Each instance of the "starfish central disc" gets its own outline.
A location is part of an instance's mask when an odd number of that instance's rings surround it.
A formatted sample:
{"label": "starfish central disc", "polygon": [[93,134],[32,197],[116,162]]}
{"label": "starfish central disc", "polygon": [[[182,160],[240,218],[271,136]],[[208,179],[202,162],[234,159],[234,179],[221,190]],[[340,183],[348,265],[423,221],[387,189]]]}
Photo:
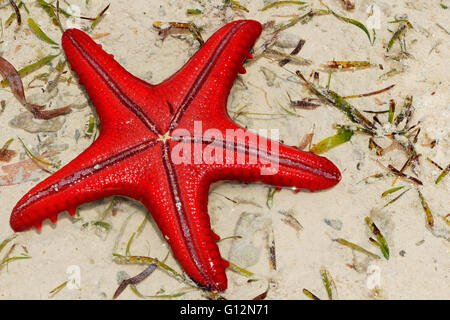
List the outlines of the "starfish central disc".
{"label": "starfish central disc", "polygon": [[160,135],[158,136],[158,140],[163,142],[164,143],[170,140],[171,139],[170,132],[165,133],[164,135]]}

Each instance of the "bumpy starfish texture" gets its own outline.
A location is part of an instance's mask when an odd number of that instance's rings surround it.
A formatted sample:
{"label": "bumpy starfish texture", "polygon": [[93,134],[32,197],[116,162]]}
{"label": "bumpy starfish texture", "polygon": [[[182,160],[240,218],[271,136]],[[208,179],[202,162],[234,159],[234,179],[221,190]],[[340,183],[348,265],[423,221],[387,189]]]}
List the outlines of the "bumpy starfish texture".
{"label": "bumpy starfish texture", "polygon": [[[126,196],[142,202],[150,212],[171,248],[175,257],[189,276],[201,286],[221,292],[228,287],[225,273],[228,263],[221,258],[216,242],[219,238],[211,229],[207,208],[209,185],[217,180],[236,180],[248,182],[260,182],[280,187],[306,188],[312,190],[328,188],[339,182],[341,176],[338,169],[325,158],[262,138],[241,128],[231,121],[226,110],[227,98],[238,72],[245,72],[241,64],[252,55],[248,52],[262,31],[260,23],[250,20],[231,22],[218,30],[185,65],[171,77],[158,85],[151,85],[131,75],[85,33],[75,29],[68,30],[63,34],[62,44],[68,60],[85,88],[97,111],[101,122],[101,132],[97,140],[86,150],[71,162],[28,192],[13,209],[10,224],[15,231],[23,231],[34,226],[39,229],[43,220],[49,218],[55,224],[58,213],[66,210],[73,215],[78,205],[114,195]],[[239,132],[230,139],[224,139],[226,132]],[[223,161],[219,158],[220,150],[224,150]]]}

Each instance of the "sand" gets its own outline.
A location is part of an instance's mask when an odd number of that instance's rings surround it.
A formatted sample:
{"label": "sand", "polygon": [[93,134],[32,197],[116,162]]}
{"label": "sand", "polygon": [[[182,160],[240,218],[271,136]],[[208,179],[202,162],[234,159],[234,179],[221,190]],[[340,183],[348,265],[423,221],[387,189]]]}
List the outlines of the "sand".
{"label": "sand", "polygon": [[[351,124],[346,115],[326,103],[314,110],[297,110],[298,117],[289,115],[279,106],[288,106],[287,91],[294,100],[312,96],[291,72],[299,70],[307,76],[314,70],[320,73],[320,85],[326,86],[329,72],[320,65],[333,60],[367,60],[377,66],[366,70],[337,71],[332,74],[330,88],[342,95],[365,93],[396,84],[394,88],[380,95],[348,100],[361,110],[385,110],[390,99],[394,99],[399,110],[406,96],[413,95],[415,110],[411,123],[420,122],[421,131],[415,148],[421,154],[417,177],[424,183],[421,187],[400,179],[395,185],[411,189],[390,206],[382,207],[399,193],[381,199],[381,193],[392,186],[394,176],[362,181],[366,177],[387,172],[379,163],[400,168],[406,160],[405,152],[394,150],[381,157],[369,150],[367,135],[355,134],[351,141],[324,153],[341,169],[343,180],[332,189],[314,193],[283,190],[275,194],[272,203],[267,204],[268,186],[256,184],[246,185],[234,182],[219,183],[211,188],[208,208],[214,230],[223,238],[235,235],[239,218],[253,216],[253,225],[245,231],[256,257],[253,261],[232,261],[254,273],[251,281],[241,274],[228,270],[229,287],[222,295],[228,299],[250,299],[269,289],[266,299],[309,299],[301,291],[306,288],[322,299],[328,299],[321,277],[321,270],[326,269],[334,282],[333,299],[449,299],[450,246],[449,241],[450,226],[443,219],[449,212],[449,177],[435,185],[440,170],[427,161],[426,156],[445,168],[449,158],[449,35],[437,23],[448,30],[448,10],[440,6],[441,1],[357,1],[352,12],[344,11],[339,1],[329,0],[326,4],[341,14],[368,24],[367,6],[374,4],[380,18],[373,46],[363,31],[330,15],[315,17],[306,24],[298,24],[281,32],[279,40],[290,47],[300,39],[307,40],[299,56],[312,61],[311,65],[301,66],[290,63],[282,70],[276,60],[261,57],[246,64],[247,73],[236,82],[227,101],[230,115],[246,105],[246,112],[272,114],[274,116],[245,114],[237,117],[236,122],[252,130],[278,129],[280,139],[289,145],[298,145],[314,126],[313,144],[335,133],[334,124]],[[110,299],[124,275],[133,276],[144,270],[145,266],[118,264],[113,261],[112,252],[124,254],[128,240],[144,218],[147,209],[133,201],[120,197],[105,219],[111,229],[84,224],[97,220],[113,199],[109,198],[80,206],[79,210],[81,219],[75,222],[66,212],[60,215],[56,226],[45,220],[41,231],[33,230],[21,233],[1,251],[0,260],[15,243],[11,257],[28,255],[31,259],[16,260],[0,267],[0,299]],[[192,21],[203,28],[202,34],[205,39],[226,22],[243,18],[255,19],[263,23],[272,20],[278,23],[287,22],[292,14],[300,14],[295,5],[259,11],[268,1],[240,1],[250,12],[221,7],[223,1],[135,1],[115,0],[92,34],[99,36],[97,41],[133,74],[152,83],[158,83],[177,71],[199,47],[189,34],[168,36],[163,42],[152,25],[156,21]],[[60,82],[52,94],[45,91],[46,83],[36,79],[25,92],[31,101],[59,106],[76,105],[56,134],[32,133],[10,126],[9,122],[25,110],[8,88],[0,90],[0,99],[6,102],[5,110],[0,115],[0,144],[15,138],[9,148],[20,153],[7,165],[28,159],[17,137],[36,153],[50,148],[36,149],[37,145],[49,137],[55,139],[48,143],[60,152],[51,159],[65,165],[91,144],[95,136],[84,134],[93,110],[83,89],[75,83]],[[28,16],[22,8],[23,24],[19,28],[15,21],[7,28],[5,22],[13,11],[9,5],[0,9],[2,25],[0,54],[19,69],[49,54],[59,52],[30,31],[26,21]],[[0,242],[14,234],[9,225],[10,213],[17,201],[31,188],[50,174],[37,168],[27,180],[19,172],[12,186],[0,186]],[[188,287],[161,270],[157,270],[137,288],[144,295],[186,293],[176,299],[205,299],[203,292]],[[131,254],[154,257],[163,260],[170,250],[150,218],[143,230],[135,238],[130,249]],[[414,28],[406,32],[406,44],[410,57],[397,61],[386,56],[400,53],[398,41],[387,54],[386,47],[398,24],[387,23],[405,14]],[[61,34],[41,8],[32,1],[25,1],[32,17],[51,38],[59,42]],[[387,240],[390,250],[389,261],[383,257],[379,248],[367,239],[374,236],[365,224],[365,217],[371,217]],[[80,15],[95,16],[111,1],[70,1],[80,8]],[[342,238],[357,244],[378,255],[381,259],[372,259],[335,242],[335,238]],[[417,190],[422,192],[434,216],[435,228],[428,228]],[[276,270],[270,265],[267,239],[273,239],[275,244]],[[228,260],[234,239],[219,242],[221,254]],[[66,281],[79,278],[78,286],[66,286],[55,294],[49,292]],[[36,75],[52,70],[45,67],[23,78],[26,88]],[[127,288],[118,299],[141,299]],[[267,82],[262,67],[277,75],[272,84]],[[394,68],[403,72],[384,80],[378,78]],[[169,252],[166,263],[180,272],[180,267]],[[254,46],[259,47],[272,36],[266,31]],[[203,15],[187,16],[186,9],[202,9]],[[324,9],[318,1],[311,1],[311,7]],[[82,27],[89,27],[90,22],[76,20]],[[272,48],[289,53],[293,48]],[[436,147],[430,148],[429,141],[437,139]],[[386,114],[380,114],[379,119],[386,124]],[[302,226],[292,225],[293,217]],[[65,27],[69,20],[60,17]],[[70,72],[61,76],[69,79]],[[286,211],[291,219],[288,224]]]}

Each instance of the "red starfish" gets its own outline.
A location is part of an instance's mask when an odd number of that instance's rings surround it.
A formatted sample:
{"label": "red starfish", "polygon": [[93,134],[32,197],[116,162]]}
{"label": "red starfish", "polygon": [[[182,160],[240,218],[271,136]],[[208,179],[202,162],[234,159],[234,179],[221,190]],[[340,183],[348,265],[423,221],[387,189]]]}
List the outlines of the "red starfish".
{"label": "red starfish", "polygon": [[181,265],[190,277],[200,285],[214,290],[223,291],[228,286],[225,271],[229,264],[221,258],[216,242],[219,238],[211,229],[207,208],[209,185],[217,180],[235,180],[314,190],[328,188],[339,182],[341,176],[338,169],[325,158],[268,140],[244,130],[231,121],[226,111],[227,97],[238,72],[245,72],[241,64],[252,55],[248,52],[262,31],[260,23],[249,20],[231,22],[218,30],[189,61],[182,69],[159,85],[151,85],[131,75],[85,33],[75,29],[68,30],[63,34],[62,44],[68,60],[95,106],[102,124],[100,136],[91,146],[70,163],[35,187],[20,200],[13,210],[10,222],[14,231],[22,231],[34,226],[39,229],[42,221],[49,217],[55,224],[58,213],[67,210],[73,215],[76,207],[84,203],[115,195],[130,197],[143,203],[152,215]]}

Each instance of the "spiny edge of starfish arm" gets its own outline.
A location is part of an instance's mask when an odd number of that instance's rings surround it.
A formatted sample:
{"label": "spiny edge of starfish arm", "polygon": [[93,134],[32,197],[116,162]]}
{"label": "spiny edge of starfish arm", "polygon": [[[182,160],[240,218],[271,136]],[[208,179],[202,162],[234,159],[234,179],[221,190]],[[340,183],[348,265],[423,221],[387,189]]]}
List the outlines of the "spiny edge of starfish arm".
{"label": "spiny edge of starfish arm", "polygon": [[210,219],[207,210],[208,195],[209,185],[203,183],[202,177],[193,172],[188,176],[179,173],[181,168],[173,163],[170,154],[170,149],[169,145],[164,145],[162,159],[163,169],[166,175],[167,180],[158,186],[164,189],[156,193],[168,192],[167,200],[163,201],[153,197],[147,198],[142,201],[148,209],[171,248],[175,257],[192,280],[202,287],[217,291],[224,291],[228,285],[225,271],[229,263],[222,259],[216,243],[219,237],[211,230]]}
{"label": "spiny edge of starfish arm", "polygon": [[[211,170],[217,174],[216,180],[239,180],[245,178],[247,182],[260,182],[278,187],[290,187],[296,190],[305,189],[312,191],[334,187],[341,179],[341,174],[338,168],[328,159],[310,152],[306,152],[257,135],[228,120],[223,125],[233,131],[235,136],[227,136],[226,140],[211,136],[194,137],[188,136],[176,136],[172,138],[179,143],[199,144],[204,146],[200,149],[190,148],[192,153],[191,158],[205,160],[205,156],[215,153],[219,158],[219,163],[214,163]],[[216,160],[206,159],[207,164]]]}
{"label": "spiny edge of starfish arm", "polygon": [[82,204],[107,197],[120,194],[121,181],[117,181],[115,186],[110,180],[110,171],[117,165],[141,154],[157,144],[155,140],[148,140],[123,150],[111,156],[101,152],[104,136],[101,135],[92,145],[76,158],[55,173],[39,183],[22,197],[14,207],[10,219],[10,225],[15,232],[25,231],[34,226],[40,231],[43,220],[49,219],[55,224],[59,213],[66,211],[73,216],[77,207]]}
{"label": "spiny edge of starfish arm", "polygon": [[[259,181],[279,187],[294,187],[298,191],[301,189],[308,189],[312,191],[326,189],[335,186],[342,178],[341,173],[337,166],[329,159],[311,152],[301,150],[294,146],[288,146],[283,143],[266,138],[256,134],[238,125],[229,118],[225,123],[226,128],[233,128],[235,139],[233,148],[236,152],[235,158],[241,153],[252,154],[257,157],[257,165],[260,169],[260,174],[255,176]],[[272,173],[266,170],[268,166],[272,168],[274,164],[277,171]],[[297,179],[302,176],[308,180],[306,185],[302,179]],[[296,173],[290,177],[290,173]]]}

